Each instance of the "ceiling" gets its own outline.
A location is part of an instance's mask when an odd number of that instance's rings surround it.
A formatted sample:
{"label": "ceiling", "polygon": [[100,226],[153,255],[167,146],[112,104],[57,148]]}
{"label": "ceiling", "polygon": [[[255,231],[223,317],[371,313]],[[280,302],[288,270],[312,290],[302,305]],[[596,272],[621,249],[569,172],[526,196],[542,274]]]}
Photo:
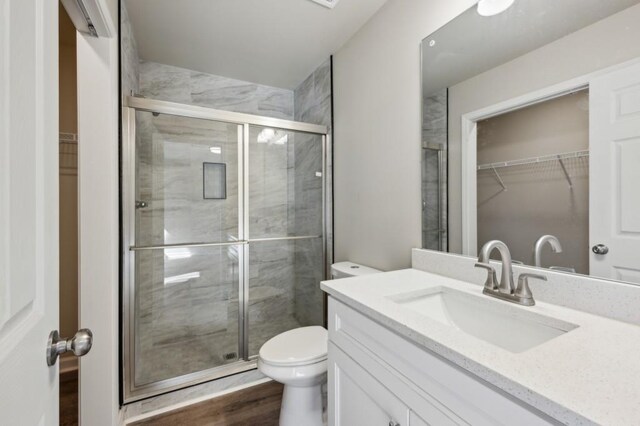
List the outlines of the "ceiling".
{"label": "ceiling", "polygon": [[387,0],[341,0],[332,10],[308,0],[126,0],[126,6],[128,10],[141,59],[272,86],[290,89],[297,87],[319,65],[335,52],[360,29]]}
{"label": "ceiling", "polygon": [[423,43],[423,95],[427,96],[437,91],[465,80],[516,58],[634,5],[639,4],[640,0],[516,0],[513,6],[504,13],[491,17],[481,17],[474,6],[425,39]]}

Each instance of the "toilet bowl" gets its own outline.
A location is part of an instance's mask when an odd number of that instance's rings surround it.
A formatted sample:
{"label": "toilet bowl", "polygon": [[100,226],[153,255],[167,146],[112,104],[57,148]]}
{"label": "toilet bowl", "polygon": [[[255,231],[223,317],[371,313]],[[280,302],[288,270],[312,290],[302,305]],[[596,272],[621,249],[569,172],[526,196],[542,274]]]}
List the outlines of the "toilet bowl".
{"label": "toilet bowl", "polygon": [[268,377],[285,385],[282,400],[280,416],[280,426],[322,426],[322,400],[321,385],[326,381],[327,363],[327,330],[318,326],[309,326],[295,329],[279,334],[265,343],[260,350],[258,361],[258,369]]}
{"label": "toilet bowl", "polygon": [[[285,385],[283,394],[279,426],[323,426],[323,410],[321,386],[326,381],[328,336],[327,330],[319,326],[310,326],[290,330],[280,334],[267,341],[260,349],[258,360],[258,369],[266,376]],[[377,270],[349,262],[343,262],[332,265],[332,279],[343,278],[382,272]]]}

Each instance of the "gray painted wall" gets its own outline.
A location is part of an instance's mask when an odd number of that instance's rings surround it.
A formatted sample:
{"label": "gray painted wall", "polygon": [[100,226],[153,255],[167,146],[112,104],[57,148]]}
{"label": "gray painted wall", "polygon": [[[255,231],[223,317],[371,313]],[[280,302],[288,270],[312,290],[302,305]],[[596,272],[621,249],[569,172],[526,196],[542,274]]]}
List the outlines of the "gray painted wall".
{"label": "gray painted wall", "polygon": [[420,44],[422,39],[474,4],[476,0],[389,0],[367,24],[334,55],[335,203],[335,261],[350,260],[386,270],[410,267],[410,248],[421,246],[421,135]]}

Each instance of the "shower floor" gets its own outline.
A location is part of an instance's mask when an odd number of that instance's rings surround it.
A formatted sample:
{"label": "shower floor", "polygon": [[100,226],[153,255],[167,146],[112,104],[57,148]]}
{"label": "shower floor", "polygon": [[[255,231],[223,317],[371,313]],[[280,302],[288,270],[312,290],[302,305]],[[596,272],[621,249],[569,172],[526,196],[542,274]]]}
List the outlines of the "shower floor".
{"label": "shower floor", "polygon": [[[138,358],[145,361],[138,364],[136,370],[137,374],[136,382],[138,386],[163,380],[236,362],[238,361],[238,332],[218,332],[203,335],[191,336],[157,344],[139,353]],[[249,339],[249,356],[257,355],[261,346],[272,337],[284,331],[300,327],[301,325],[292,314],[280,317],[250,324]]]}

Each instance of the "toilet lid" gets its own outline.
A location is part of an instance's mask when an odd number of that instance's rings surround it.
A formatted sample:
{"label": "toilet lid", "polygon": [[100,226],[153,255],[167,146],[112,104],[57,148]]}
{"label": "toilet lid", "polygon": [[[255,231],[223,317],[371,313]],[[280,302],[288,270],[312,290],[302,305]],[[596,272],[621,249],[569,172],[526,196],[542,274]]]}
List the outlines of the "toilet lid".
{"label": "toilet lid", "polygon": [[324,360],[327,356],[328,337],[327,330],[319,326],[308,326],[287,331],[276,336],[267,341],[261,348],[259,352],[259,356],[264,362],[274,365],[301,365],[310,364]]}

